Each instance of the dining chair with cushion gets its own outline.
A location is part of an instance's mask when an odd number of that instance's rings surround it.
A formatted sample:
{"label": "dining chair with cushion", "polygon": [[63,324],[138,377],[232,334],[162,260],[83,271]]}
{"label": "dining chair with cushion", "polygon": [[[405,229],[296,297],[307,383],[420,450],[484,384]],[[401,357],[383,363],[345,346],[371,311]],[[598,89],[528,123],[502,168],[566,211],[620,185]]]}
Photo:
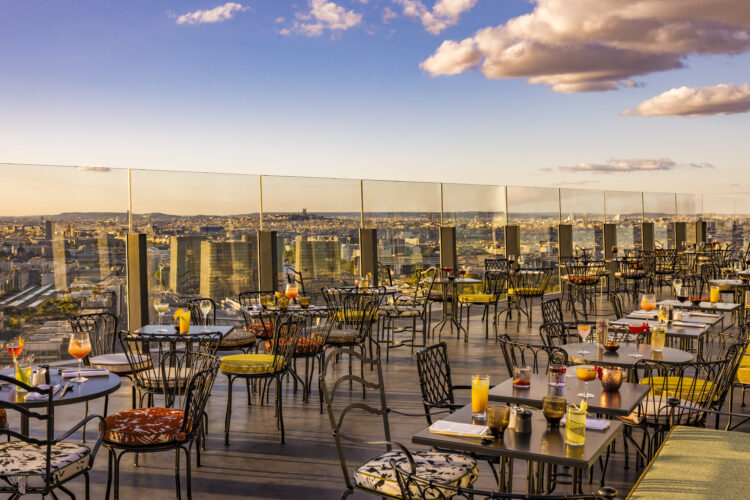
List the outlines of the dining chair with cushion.
{"label": "dining chair with cushion", "polygon": [[[234,380],[243,379],[264,383],[264,388],[260,394],[261,405],[270,388],[270,382],[275,382],[275,393],[276,423],[281,435],[281,443],[284,443],[284,429],[281,387],[282,377],[288,373],[296,350],[298,341],[306,323],[306,319],[302,316],[290,314],[282,317],[274,323],[273,334],[269,344],[270,350],[263,354],[255,353],[231,355],[221,358],[220,370],[227,378],[227,404],[225,416],[225,445],[229,445],[229,437],[232,407],[232,387]],[[248,406],[252,401],[248,383]]]}
{"label": "dining chair with cushion", "polygon": [[[236,351],[248,352],[256,345],[257,341],[256,335],[250,329],[242,328],[235,328],[222,338],[217,350],[221,352]],[[209,326],[216,325],[216,303],[211,298],[201,298],[188,299],[185,306],[191,311],[191,324],[199,326]],[[207,316],[203,314],[200,307],[202,301],[208,301],[211,307]]]}
{"label": "dining chair with cushion", "polygon": [[[426,298],[434,287],[431,281],[425,287],[426,295],[415,295],[404,296],[395,299],[388,304],[381,305],[378,310],[379,319],[382,319],[382,328],[377,329],[377,343],[386,343],[386,361],[389,361],[389,349],[409,344],[413,353],[415,347],[425,347],[428,329],[428,307],[429,303]],[[396,342],[394,334],[398,331],[407,331],[406,326],[397,330],[396,321],[401,319],[411,320],[411,340]],[[422,344],[417,344],[416,339],[417,333],[422,333]],[[416,328],[419,322],[421,328]]]}
{"label": "dining chair with cushion", "polygon": [[483,279],[482,290],[477,293],[461,293],[458,298],[459,310],[459,320],[462,320],[464,309],[466,312],[466,334],[468,337],[470,322],[470,312],[472,305],[483,307],[482,321],[485,323],[485,338],[488,339],[490,316],[490,307],[493,307],[492,320],[497,335],[497,320],[498,316],[503,311],[498,312],[498,303],[503,295],[507,294],[508,286],[508,274],[500,271],[487,271]]}
{"label": "dining chair with cushion", "polygon": [[513,341],[507,334],[502,334],[499,339],[505,363],[510,377],[513,377],[513,367],[525,365],[530,367],[533,373],[546,373],[550,364],[564,365],[568,365],[568,354],[562,349],[554,346],[522,343]]}
{"label": "dining chair with cushion", "polygon": [[192,498],[191,474],[191,449],[194,443],[197,451],[201,448],[198,441],[202,434],[206,406],[215,378],[220,360],[213,355],[196,351],[188,351],[183,353],[173,352],[163,360],[165,365],[173,365],[178,373],[191,373],[184,383],[176,383],[166,368],[161,371],[165,400],[171,403],[161,407],[148,407],[125,410],[111,415],[104,419],[102,427],[104,434],[103,444],[109,451],[109,462],[106,494],[105,498],[109,498],[110,491],[114,489],[114,498],[118,500],[120,479],[119,466],[122,456],[128,453],[153,453],[175,450],[175,469],[174,474],[177,497],[180,498],[180,450],[186,454],[186,481],[187,499]]}
{"label": "dining chair with cushion", "polygon": [[[401,498],[401,493],[392,463],[407,465],[425,478],[463,487],[471,486],[478,478],[478,466],[476,460],[467,455],[428,450],[412,452],[399,443],[392,441],[389,422],[389,415],[380,358],[367,358],[360,352],[349,347],[341,348],[336,347],[327,354],[323,373],[320,378],[333,438],[336,446],[345,483],[345,489],[342,498],[350,495],[356,490],[382,497]],[[326,374],[332,372],[334,359],[342,355],[358,358],[362,364],[372,368],[368,373],[374,374],[370,379],[355,377],[354,382],[369,387],[372,400],[351,402],[349,394],[341,394],[341,387],[352,379],[346,374],[329,385],[326,381]],[[351,429],[363,428],[348,425],[349,417],[356,414],[373,415],[382,418],[382,433],[373,440],[363,438],[360,431],[356,435],[351,433]],[[379,447],[383,452],[353,469],[348,465],[346,445]],[[378,426],[367,426],[368,434],[377,430]]]}
{"label": "dining chair with cushion", "polygon": [[78,476],[84,475],[85,497],[89,498],[89,474],[104,435],[100,432],[96,441],[91,445],[68,440],[73,434],[93,420],[104,421],[100,415],[90,415],[58,437],[55,436],[55,407],[53,403],[54,388],[41,388],[29,386],[11,377],[0,375],[0,382],[9,384],[13,391],[20,390],[27,391],[28,397],[32,396],[41,399],[47,399],[43,412],[34,411],[4,399],[0,400],[0,411],[4,417],[7,411],[38,421],[44,425],[44,438],[33,438],[12,430],[6,425],[0,425],[0,436],[7,437],[7,442],[0,442],[0,493],[10,494],[8,498],[15,500],[27,494],[51,495],[56,498],[54,490],[58,489],[75,499],[75,495],[64,485]]}
{"label": "dining chair with cushion", "polygon": [[[521,314],[527,316],[527,326],[530,328],[532,324],[533,300],[537,298],[542,302],[552,277],[554,270],[551,268],[541,268],[537,269],[522,269],[509,273],[509,286],[507,294],[508,300],[508,306],[507,310],[515,309],[518,315],[517,322],[517,329],[520,328]],[[505,325],[507,329],[509,315],[506,315]]]}
{"label": "dining chair with cushion", "polygon": [[[270,339],[273,333],[273,326],[269,316],[261,314],[254,316],[241,309],[242,316],[245,322],[245,331],[251,334],[258,340],[264,341]],[[249,291],[243,292],[238,295],[238,301],[240,305],[249,311],[257,310],[262,312],[268,305],[268,301],[273,302],[275,291]]]}

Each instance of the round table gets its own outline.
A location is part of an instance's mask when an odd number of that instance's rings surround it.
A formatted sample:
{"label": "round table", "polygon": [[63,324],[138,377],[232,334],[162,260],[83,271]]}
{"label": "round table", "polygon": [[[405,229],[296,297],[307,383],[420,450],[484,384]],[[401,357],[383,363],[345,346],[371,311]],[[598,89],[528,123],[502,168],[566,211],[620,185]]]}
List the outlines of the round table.
{"label": "round table", "polygon": [[[61,399],[60,397],[61,391],[53,396],[53,406],[58,406],[90,401],[114,393],[121,385],[121,378],[117,375],[110,372],[108,376],[91,376],[84,384],[71,382],[71,387]],[[16,391],[16,386],[5,384],[0,387],[0,400],[18,405],[27,408],[47,407],[47,399],[27,401],[24,400],[26,393]],[[50,385],[60,384],[63,388],[65,383],[71,380],[70,378],[63,379],[58,369],[50,368]],[[21,433],[28,436],[29,417],[21,414]],[[14,377],[14,370],[2,370],[1,374]]]}
{"label": "round table", "polygon": [[[649,344],[623,343],[616,353],[611,353],[592,343],[575,343],[561,346],[566,352],[571,361],[577,363],[588,363],[600,365],[616,366],[623,368],[632,368],[639,360],[648,360],[672,363],[680,363],[689,362],[694,359],[694,354],[677,349],[665,347],[662,352],[653,352]],[[634,357],[630,355],[642,353],[642,357]],[[588,351],[588,354],[579,354],[583,350]]]}

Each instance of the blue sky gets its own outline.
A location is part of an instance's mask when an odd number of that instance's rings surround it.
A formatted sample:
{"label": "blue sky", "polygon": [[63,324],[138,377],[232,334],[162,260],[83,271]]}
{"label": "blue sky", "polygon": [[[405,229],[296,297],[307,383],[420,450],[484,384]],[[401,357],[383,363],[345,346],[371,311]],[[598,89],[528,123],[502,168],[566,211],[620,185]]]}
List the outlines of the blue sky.
{"label": "blue sky", "polygon": [[[739,86],[750,81],[748,47],[715,50],[708,46],[682,54],[683,68],[632,76],[637,86],[608,91],[563,93],[546,83],[531,84],[527,77],[491,79],[475,68],[452,76],[435,75],[420,67],[447,39],[475,44],[475,57],[484,50],[473,34],[534,11],[536,5],[522,0],[479,0],[438,34],[428,32],[419,19],[405,14],[405,0],[335,0],[334,6],[362,17],[356,25],[311,36],[281,31],[307,22],[313,5],[306,0],[291,2],[264,0],[236,2],[245,8],[218,23],[178,24],[179,16],[222,6],[224,1],[20,1],[0,0],[0,162],[86,165],[296,175],[692,192],[750,191],[746,178],[748,113],[738,111],[700,116],[624,116],[619,113],[677,87],[705,88],[723,84]],[[740,33],[750,28],[742,1],[726,0],[714,8],[725,9]],[[653,19],[674,19],[682,14],[658,12]],[[568,42],[561,38],[559,54],[574,59],[567,50]],[[594,173],[614,164],[623,168],[615,173]],[[685,13],[694,22],[706,21],[705,14]],[[398,16],[383,22],[386,7]],[[660,167],[655,170],[639,170],[643,162]],[[436,0],[423,0],[422,4],[429,12]],[[581,166],[578,170],[559,170],[559,166]],[[689,164],[709,165],[715,168],[694,168]]]}

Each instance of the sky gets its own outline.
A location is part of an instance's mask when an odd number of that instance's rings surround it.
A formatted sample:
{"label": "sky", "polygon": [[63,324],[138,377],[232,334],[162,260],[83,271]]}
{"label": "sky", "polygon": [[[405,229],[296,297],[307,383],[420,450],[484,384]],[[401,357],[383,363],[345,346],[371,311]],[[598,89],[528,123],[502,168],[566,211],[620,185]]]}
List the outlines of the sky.
{"label": "sky", "polygon": [[749,194],[747,171],[750,94],[750,6],[746,0],[323,0],[174,1],[0,0],[0,162],[217,172],[621,190]]}

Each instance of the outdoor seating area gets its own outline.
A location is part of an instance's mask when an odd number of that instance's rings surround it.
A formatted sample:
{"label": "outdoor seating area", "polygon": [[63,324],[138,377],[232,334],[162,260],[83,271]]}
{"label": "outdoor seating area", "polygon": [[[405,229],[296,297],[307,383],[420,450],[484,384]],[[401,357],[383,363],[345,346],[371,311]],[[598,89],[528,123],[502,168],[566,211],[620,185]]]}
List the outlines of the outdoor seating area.
{"label": "outdoor seating area", "polygon": [[[243,324],[222,324],[214,300],[192,297],[171,314],[175,322],[162,321],[161,301],[154,302],[160,321],[132,331],[118,328],[116,317],[107,311],[71,316],[70,354],[82,361],[79,367],[46,366],[28,378],[21,364],[25,341],[7,344],[16,368],[1,373],[0,400],[8,443],[0,444],[3,490],[12,496],[59,491],[96,498],[129,498],[146,492],[161,497],[237,496],[331,498],[349,494],[401,498],[626,498],[632,489],[632,498],[704,498],[716,477],[696,461],[703,456],[680,451],[715,443],[705,454],[718,460],[729,442],[743,443],[750,428],[743,404],[748,361],[745,258],[738,251],[717,261],[711,244],[675,251],[670,263],[695,252],[695,267],[673,265],[669,274],[658,273],[649,252],[599,262],[579,255],[562,261],[557,271],[502,259],[489,260],[482,271],[457,274],[451,269],[417,269],[408,286],[378,286],[366,277],[350,285],[321,288],[313,300],[300,301],[301,272],[278,291],[243,291],[238,298]],[[676,488],[663,487],[663,477],[679,478],[679,474],[661,463],[678,459],[692,479]],[[637,283],[622,274],[621,262],[644,269]],[[745,450],[736,449],[732,466],[750,465]],[[551,286],[554,279],[569,286],[564,297]],[[430,296],[441,294],[429,313]],[[533,275],[534,285],[518,285]]]}

